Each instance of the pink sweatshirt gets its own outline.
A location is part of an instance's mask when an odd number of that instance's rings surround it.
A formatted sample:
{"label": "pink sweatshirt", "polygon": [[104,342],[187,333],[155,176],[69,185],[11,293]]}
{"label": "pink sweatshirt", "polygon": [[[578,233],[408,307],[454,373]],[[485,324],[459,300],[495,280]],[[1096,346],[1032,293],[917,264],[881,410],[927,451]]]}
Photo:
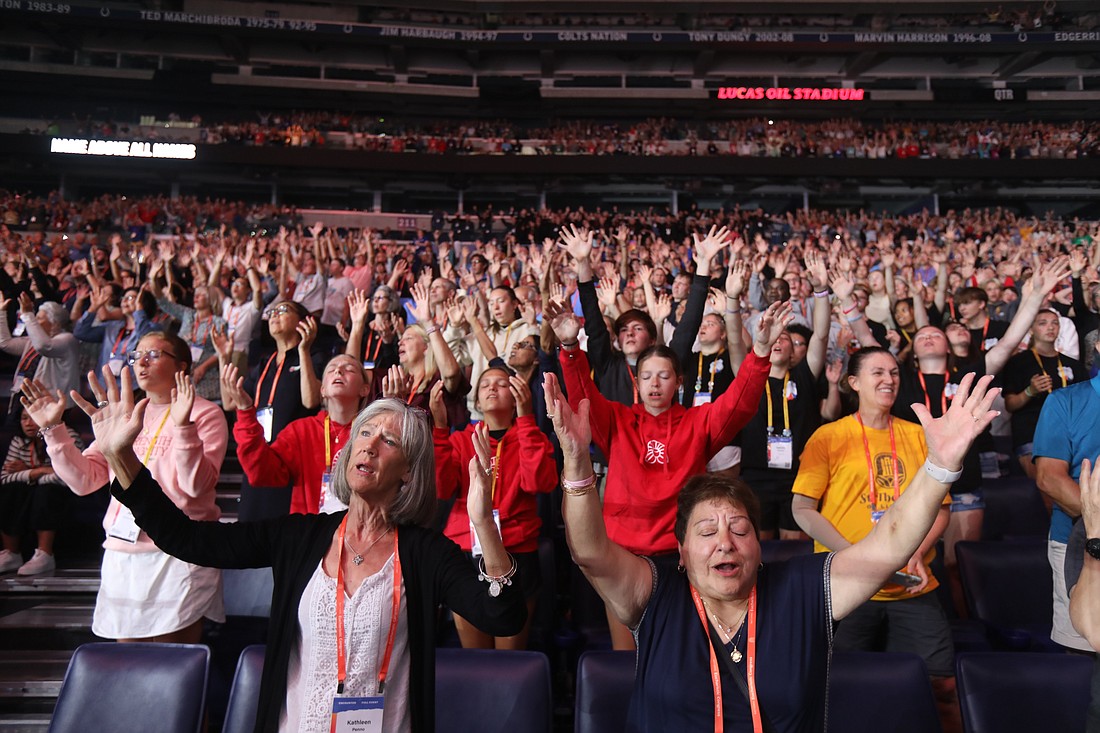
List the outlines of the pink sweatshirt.
{"label": "pink sweatshirt", "polygon": [[[134,453],[146,464],[166,495],[193,520],[217,520],[221,515],[216,503],[216,486],[229,439],[227,423],[221,408],[206,399],[196,396],[189,426],[177,427],[168,412],[170,404],[149,405],[144,416],[144,426],[134,443]],[[66,430],[52,430],[46,433],[47,451],[57,474],[78,495],[88,495],[115,478],[95,442],[81,453]],[[156,551],[156,547],[145,533],[141,532],[136,544],[108,536],[104,544],[105,549],[134,553]],[[112,497],[103,524],[105,530],[110,529],[123,505]]]}

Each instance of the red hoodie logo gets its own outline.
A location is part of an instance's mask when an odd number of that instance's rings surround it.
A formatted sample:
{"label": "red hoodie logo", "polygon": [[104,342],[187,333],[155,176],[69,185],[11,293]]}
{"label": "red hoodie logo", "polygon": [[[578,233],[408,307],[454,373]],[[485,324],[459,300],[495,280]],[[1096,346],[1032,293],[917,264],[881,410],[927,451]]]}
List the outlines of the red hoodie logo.
{"label": "red hoodie logo", "polygon": [[663,465],[667,463],[666,452],[666,446],[662,443],[656,440],[649,440],[646,446],[646,453],[644,457],[644,461],[649,464],[658,465]]}

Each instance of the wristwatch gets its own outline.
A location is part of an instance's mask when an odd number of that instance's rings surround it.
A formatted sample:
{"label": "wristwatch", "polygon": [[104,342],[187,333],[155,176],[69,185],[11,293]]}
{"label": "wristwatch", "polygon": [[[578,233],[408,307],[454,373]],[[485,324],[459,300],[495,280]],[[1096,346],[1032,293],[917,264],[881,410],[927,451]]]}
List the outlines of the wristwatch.
{"label": "wristwatch", "polygon": [[926,458],[923,468],[933,479],[941,483],[949,484],[958,480],[962,474],[962,470],[952,471],[946,468],[936,465]]}
{"label": "wristwatch", "polygon": [[1085,547],[1087,553],[1094,558],[1100,560],[1100,538],[1092,538],[1087,540]]}

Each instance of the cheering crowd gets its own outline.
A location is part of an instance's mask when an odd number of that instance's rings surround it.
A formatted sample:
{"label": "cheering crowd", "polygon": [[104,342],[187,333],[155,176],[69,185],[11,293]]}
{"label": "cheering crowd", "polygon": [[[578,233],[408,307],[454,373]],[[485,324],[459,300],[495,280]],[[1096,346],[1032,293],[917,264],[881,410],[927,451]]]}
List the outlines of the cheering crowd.
{"label": "cheering crowd", "polygon": [[[822,710],[828,649],[871,649],[883,632],[890,647],[922,655],[940,700],[950,708],[954,671],[952,639],[929,564],[941,538],[953,602],[963,608],[953,545],[981,537],[984,480],[1001,475],[1008,453],[1054,502],[1050,548],[1056,583],[1054,641],[1079,649],[1092,648],[1074,631],[1060,562],[1081,507],[1080,458],[1058,442],[1075,429],[1058,395],[1095,375],[1100,315],[1100,228],[1095,223],[1017,217],[1001,209],[898,216],[808,211],[775,216],[741,210],[638,214],[599,210],[488,212],[429,234],[344,231],[282,219],[259,233],[241,204],[105,199],[87,204],[8,198],[12,226],[1,229],[0,342],[14,374],[9,416],[18,430],[2,469],[4,571],[29,575],[54,568],[52,542],[67,489],[82,495],[113,483],[93,632],[106,638],[199,641],[204,619],[223,621],[219,567],[275,566],[272,641],[262,701],[264,725],[324,725],[337,661],[328,630],[301,622],[339,598],[365,619],[359,640],[377,652],[393,624],[381,670],[370,652],[350,666],[349,684],[367,695],[393,659],[401,693],[384,697],[398,730],[429,730],[429,648],[436,604],[448,604],[465,647],[525,648],[539,585],[540,497],[560,491],[569,550],[605,602],[615,648],[639,648],[639,691],[630,715],[641,730],[693,729],[712,722],[705,666],[683,649],[752,669],[760,597],[762,706],[778,730],[800,730]],[[225,452],[234,446],[245,473],[238,523],[221,525],[214,493]],[[819,555],[758,571],[760,539],[807,537]],[[759,711],[733,688],[725,694],[728,719],[758,717]],[[674,690],[657,691],[672,659],[687,665]],[[82,449],[74,418],[89,417],[96,441]],[[50,223],[37,232],[18,228],[32,209]],[[801,668],[808,687],[797,697],[783,686]],[[33,529],[38,545],[25,563],[19,538]]]}

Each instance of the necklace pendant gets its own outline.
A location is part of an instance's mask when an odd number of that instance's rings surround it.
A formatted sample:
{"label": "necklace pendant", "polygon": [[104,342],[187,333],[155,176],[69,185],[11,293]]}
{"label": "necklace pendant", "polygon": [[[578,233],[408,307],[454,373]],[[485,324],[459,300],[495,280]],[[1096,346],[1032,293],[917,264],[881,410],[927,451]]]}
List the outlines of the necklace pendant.
{"label": "necklace pendant", "polygon": [[743,657],[742,653],[735,646],[730,654],[731,658],[734,663],[740,663]]}
{"label": "necklace pendant", "polygon": [[362,564],[363,560],[362,556],[357,554],[353,557],[352,561],[354,565],[358,566]]}

